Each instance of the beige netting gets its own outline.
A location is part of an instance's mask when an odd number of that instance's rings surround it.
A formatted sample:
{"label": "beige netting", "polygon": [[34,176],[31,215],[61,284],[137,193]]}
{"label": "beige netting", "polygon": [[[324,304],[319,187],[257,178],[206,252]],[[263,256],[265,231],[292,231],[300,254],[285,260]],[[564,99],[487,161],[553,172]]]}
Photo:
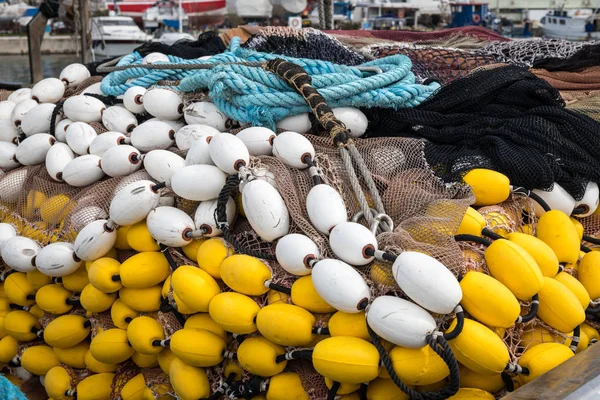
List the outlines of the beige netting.
{"label": "beige netting", "polygon": [[121,391],[127,382],[136,376],[140,371],[139,367],[137,367],[130,359],[118,366],[113,379],[111,387],[111,399],[119,399],[120,397]]}
{"label": "beige netting", "polygon": [[140,371],[143,375],[147,387],[152,391],[153,395],[157,398],[164,395],[169,394],[174,395],[174,391],[170,383],[169,376],[163,372],[160,368],[145,368]]}

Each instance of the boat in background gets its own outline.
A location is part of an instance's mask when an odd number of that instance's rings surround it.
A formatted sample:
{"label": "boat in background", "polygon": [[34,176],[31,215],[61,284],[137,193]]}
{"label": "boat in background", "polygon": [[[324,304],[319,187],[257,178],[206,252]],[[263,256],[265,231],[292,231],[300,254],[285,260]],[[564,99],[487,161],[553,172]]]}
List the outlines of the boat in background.
{"label": "boat in background", "polygon": [[131,17],[111,15],[107,17],[95,17],[91,19],[92,23],[92,50],[94,57],[99,56],[104,58],[124,55],[128,54],[145,42],[151,40],[151,36],[142,31]]}
{"label": "boat in background", "polygon": [[[194,22],[195,24],[216,25],[223,23],[227,13],[226,4],[226,0],[181,0],[182,8],[188,17],[190,22]],[[155,5],[155,0],[120,0],[113,2],[111,1],[107,2],[107,9],[114,11],[118,11],[119,15],[131,17],[140,22],[142,22],[144,12]]]}
{"label": "boat in background", "polygon": [[549,12],[541,19],[540,24],[543,29],[543,33],[544,37],[549,38],[563,39],[575,41],[596,40],[600,39],[600,16],[597,9],[593,11],[587,10],[577,10],[573,15],[569,15],[567,11],[561,6]]}
{"label": "boat in background", "polygon": [[[168,27],[178,30],[179,28],[179,9],[178,4],[171,0],[160,0],[153,4],[153,6],[144,11],[142,18],[144,30],[145,30],[151,33],[162,25]],[[190,19],[182,8],[182,28],[186,29]]]}

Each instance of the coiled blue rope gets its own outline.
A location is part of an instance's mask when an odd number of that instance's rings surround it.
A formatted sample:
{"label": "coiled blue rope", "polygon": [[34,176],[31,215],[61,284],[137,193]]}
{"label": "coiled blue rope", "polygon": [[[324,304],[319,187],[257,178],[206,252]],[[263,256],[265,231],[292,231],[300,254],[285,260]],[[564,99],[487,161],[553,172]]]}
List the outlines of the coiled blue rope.
{"label": "coiled blue rope", "polygon": [[0,375],[0,399],[7,400],[27,400],[27,397],[20,391],[18,387],[11,383],[4,375]]}
{"label": "coiled blue rope", "polygon": [[[150,69],[143,64],[141,55],[135,52],[126,56],[118,62],[117,66],[128,66],[125,70],[112,72],[102,80],[101,89],[105,95],[120,96],[129,88],[135,86],[149,87],[157,85],[159,81],[180,81],[178,86],[170,87],[178,91],[192,92],[198,89],[208,90],[209,97],[229,118],[244,123],[274,128],[275,122],[286,117],[310,111],[304,99],[277,76],[260,67],[229,63],[260,63],[277,58],[281,58],[299,65],[311,75],[313,85],[323,96],[330,107],[379,107],[395,109],[418,106],[440,87],[436,82],[426,85],[416,84],[414,74],[410,71],[412,64],[408,56],[396,55],[368,62],[356,67],[346,66],[318,60],[287,57],[279,55],[258,52],[240,47],[240,38],[234,37],[227,51],[205,60],[188,60],[170,56],[168,64],[182,65],[182,69]],[[383,72],[365,76],[360,67],[378,67]],[[209,69],[193,69],[193,65],[215,65]]]}

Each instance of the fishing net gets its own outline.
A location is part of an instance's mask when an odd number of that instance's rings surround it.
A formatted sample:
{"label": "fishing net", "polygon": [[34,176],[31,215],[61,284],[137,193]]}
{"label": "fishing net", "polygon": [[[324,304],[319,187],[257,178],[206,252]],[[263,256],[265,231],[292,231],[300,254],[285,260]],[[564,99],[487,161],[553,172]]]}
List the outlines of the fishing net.
{"label": "fishing net", "polygon": [[547,69],[543,60],[548,59],[562,60],[571,58],[586,45],[594,44],[594,42],[573,42],[565,40],[555,39],[537,39],[509,41],[494,41],[477,51],[482,54],[495,56],[497,62],[504,62],[514,64],[519,64]]}
{"label": "fishing net", "polygon": [[315,29],[310,28],[297,30],[281,27],[265,27],[246,41],[243,47],[262,52],[278,54],[292,57],[324,60],[339,64],[352,65],[358,65],[367,61],[364,56],[345,46],[333,37]]}
{"label": "fishing net", "polygon": [[122,390],[126,383],[136,376],[141,370],[130,360],[118,365],[116,372],[115,371],[111,387],[111,399],[119,399]]}
{"label": "fishing net", "polygon": [[541,59],[535,61],[532,65],[536,68],[541,68],[550,71],[568,71],[572,72],[580,70],[584,68],[594,67],[598,65],[598,61],[600,58],[600,41],[594,41],[590,42],[587,42],[574,53],[569,55],[568,57],[554,56],[551,54]]}
{"label": "fishing net", "polygon": [[193,41],[185,39],[180,40],[170,45],[159,42],[147,42],[135,49],[140,55],[145,56],[151,53],[158,52],[166,55],[170,55],[186,59],[194,59],[205,56],[210,56],[225,51],[225,46],[217,31],[210,31],[200,34],[197,40]]}
{"label": "fishing net", "polygon": [[397,136],[420,137],[426,139],[425,152],[427,160],[437,174],[447,181],[458,181],[464,173],[474,168],[494,169],[508,176],[512,184],[531,189],[535,188],[549,190],[556,181],[578,200],[582,197],[588,180],[597,181],[600,177],[600,164],[596,156],[600,150],[600,141],[597,136],[599,124],[586,116],[564,108],[559,93],[547,83],[524,69],[514,66],[508,66],[500,68],[481,69],[462,79],[457,80],[440,89],[437,94],[421,105],[412,109],[386,110],[364,110],[371,122],[370,136]]}
{"label": "fishing net", "polygon": [[530,72],[547,81],[553,87],[561,91],[585,91],[600,90],[600,66],[592,66],[575,72],[565,71],[550,71],[543,69],[530,69]]}
{"label": "fishing net", "polygon": [[436,31],[423,32],[407,30],[359,30],[337,31],[324,31],[328,33],[347,36],[364,36],[390,40],[401,42],[414,42],[436,40],[443,40],[459,36],[463,36],[472,37],[488,41],[510,42],[510,39],[506,38],[499,34],[485,28],[474,26],[464,27],[447,29]]}
{"label": "fishing net", "polygon": [[406,44],[395,44],[389,45],[384,44],[370,46],[362,50],[378,58],[399,54],[403,54],[411,59],[413,66],[412,71],[421,79],[433,78],[444,84],[448,83],[456,79],[467,75],[475,68],[494,63],[494,56],[477,54],[469,51],[449,48],[440,48],[427,46]]}
{"label": "fishing net", "polygon": [[164,395],[169,394],[173,395],[174,393],[173,389],[170,383],[169,376],[163,372],[160,368],[145,368],[140,371],[143,375],[146,385],[152,392],[155,398],[159,398]]}

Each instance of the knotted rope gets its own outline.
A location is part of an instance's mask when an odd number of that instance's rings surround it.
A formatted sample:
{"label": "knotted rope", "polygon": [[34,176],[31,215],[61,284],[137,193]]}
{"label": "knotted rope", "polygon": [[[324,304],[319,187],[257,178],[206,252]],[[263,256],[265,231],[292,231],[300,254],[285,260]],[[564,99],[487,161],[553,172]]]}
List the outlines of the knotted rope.
{"label": "knotted rope", "polygon": [[176,91],[191,92],[201,89],[209,91],[209,97],[229,118],[243,123],[266,126],[273,129],[276,121],[289,116],[311,111],[302,96],[293,90],[279,77],[265,70],[264,64],[278,58],[300,66],[312,79],[312,84],[321,94],[331,107],[349,106],[370,108],[379,107],[395,109],[418,106],[440,87],[436,82],[426,85],[415,84],[415,75],[410,71],[412,65],[410,59],[400,54],[368,62],[356,67],[341,65],[319,60],[288,57],[258,52],[240,47],[240,38],[232,38],[228,50],[207,60],[188,60],[168,55],[169,62],[142,65],[142,56],[135,52],[121,58],[115,67],[104,65],[97,69],[106,72],[113,71],[103,79],[101,87],[104,94],[115,96],[121,95],[129,88],[135,86],[147,87],[158,85],[160,81],[179,81],[178,86],[172,86]]}

